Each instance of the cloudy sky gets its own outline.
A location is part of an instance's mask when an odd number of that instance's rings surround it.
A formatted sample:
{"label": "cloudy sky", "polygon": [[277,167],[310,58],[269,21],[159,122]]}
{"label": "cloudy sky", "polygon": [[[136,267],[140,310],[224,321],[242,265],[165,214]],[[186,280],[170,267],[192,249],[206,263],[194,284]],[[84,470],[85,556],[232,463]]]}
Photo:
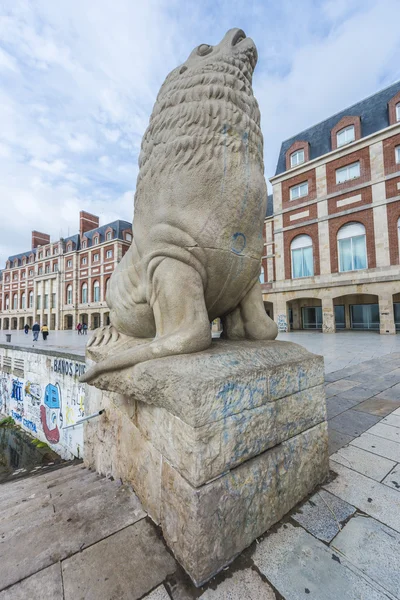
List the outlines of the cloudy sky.
{"label": "cloudy sky", "polygon": [[54,240],[77,232],[79,210],[84,209],[100,215],[101,225],[117,218],[131,220],[140,143],[158,90],[168,72],[186,59],[192,48],[202,43],[217,44],[230,27],[240,27],[255,40],[259,51],[259,61],[254,79],[254,90],[260,104],[265,145],[266,177],[273,175],[281,141],[351,104],[400,79],[400,0],[201,0],[1,0],[0,12],[0,269],[9,255],[29,249],[31,229],[50,233]]}

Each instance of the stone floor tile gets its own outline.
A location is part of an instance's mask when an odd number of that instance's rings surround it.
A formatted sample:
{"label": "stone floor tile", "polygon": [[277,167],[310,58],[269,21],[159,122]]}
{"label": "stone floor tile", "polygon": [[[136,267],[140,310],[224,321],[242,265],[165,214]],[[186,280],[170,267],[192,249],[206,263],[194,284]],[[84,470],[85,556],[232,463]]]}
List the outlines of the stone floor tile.
{"label": "stone floor tile", "polygon": [[379,436],[371,435],[369,431],[351,441],[351,445],[353,445],[389,459],[395,462],[400,462],[400,445],[396,442],[390,440],[386,440]]}
{"label": "stone floor tile", "polygon": [[288,524],[280,527],[278,531],[269,535],[256,547],[253,557],[255,564],[263,574],[286,600],[304,600],[308,598],[318,600],[387,600],[387,596],[373,588],[361,575],[357,575],[348,565],[347,561],[341,558],[330,548],[299,527],[294,527]]}
{"label": "stone floor tile", "polygon": [[372,414],[379,416],[385,416],[391,413],[395,408],[400,406],[400,401],[390,400],[379,398],[375,396],[355,406],[354,409],[355,410]]}
{"label": "stone floor tile", "polygon": [[326,400],[327,411],[327,415],[328,419],[331,419],[337,415],[353,407],[354,405],[354,401],[344,399],[337,396],[333,396]]}
{"label": "stone floor tile", "polygon": [[355,437],[359,435],[371,427],[380,420],[377,416],[364,413],[350,409],[329,420],[329,426],[333,429],[341,433]]}
{"label": "stone floor tile", "polygon": [[400,408],[397,409],[393,411],[393,415],[400,415]]}
{"label": "stone floor tile", "polygon": [[396,465],[393,469],[386,477],[383,481],[384,484],[400,492],[400,465]]}
{"label": "stone floor tile", "polygon": [[358,515],[349,521],[330,546],[339,551],[350,562],[364,573],[371,579],[399,599],[400,595],[400,534],[371,518]]}
{"label": "stone floor tile", "polygon": [[395,385],[395,386],[385,389],[382,391],[376,396],[379,398],[400,401],[400,384]]}
{"label": "stone floor tile", "polygon": [[154,590],[149,594],[142,599],[144,600],[170,600],[170,597],[166,591],[165,586],[161,585]]}
{"label": "stone floor tile", "polygon": [[359,385],[359,382],[355,382],[344,380],[339,380],[332,383],[328,383],[325,387],[326,395],[327,398],[341,393],[354,387]]}
{"label": "stone floor tile", "polygon": [[[52,564],[57,560],[61,560],[98,541],[144,518],[146,514],[142,509],[138,498],[124,485],[94,497],[87,498],[82,501],[77,501],[74,497],[70,507],[59,513],[53,514],[44,527],[40,522],[34,527],[20,530],[17,534],[7,539],[6,543],[0,538],[0,589],[7,587],[26,577]],[[31,548],[35,550],[27,554],[27,548]],[[27,513],[27,524],[29,524],[29,513]]]}
{"label": "stone floor tile", "polygon": [[352,436],[346,435],[334,430],[330,426],[330,422],[328,419],[328,435],[329,455],[336,451],[340,448],[348,444],[353,440]]}
{"label": "stone floor tile", "polygon": [[43,600],[63,600],[63,588],[61,574],[61,567],[59,562],[49,567],[38,572],[24,580],[17,583],[6,590],[0,592],[0,600],[25,600],[29,599],[34,600],[38,599]]}
{"label": "stone floor tile", "polygon": [[400,428],[400,415],[390,414],[381,421],[382,424],[389,425],[393,427]]}
{"label": "stone floor tile", "polygon": [[370,391],[370,390],[360,386],[356,387],[352,388],[341,393],[336,395],[337,398],[341,398],[345,399],[349,401],[353,401],[353,406],[363,401],[368,399],[376,393]]}
{"label": "stone floor tile", "polygon": [[397,531],[400,532],[400,494],[396,491],[386,486],[337,463],[331,460],[331,468],[338,476],[331,482],[322,487],[345,501]]}
{"label": "stone floor tile", "polygon": [[345,434],[343,434],[334,430],[330,429],[328,420],[328,448],[329,454],[333,454],[340,448],[348,444],[352,441],[353,437]]}
{"label": "stone floor tile", "polygon": [[377,481],[380,481],[392,470],[396,463],[395,462],[372,453],[352,445],[339,449],[336,453],[331,456],[331,459],[341,464]]}
{"label": "stone floor tile", "polygon": [[400,429],[392,426],[381,423],[378,423],[372,427],[368,431],[368,433],[375,436],[382,437],[383,439],[392,441],[400,444]]}
{"label": "stone floor tile", "polygon": [[201,596],[201,600],[275,600],[276,596],[271,587],[265,582],[261,578],[254,570],[249,568],[241,571],[235,571],[214,589],[209,588]]}
{"label": "stone floor tile", "polygon": [[292,514],[292,518],[313,535],[325,542],[330,542],[340,530],[340,525],[357,510],[346,502],[322,489],[300,506],[296,513]]}
{"label": "stone floor tile", "polygon": [[174,572],[176,568],[176,563],[164,546],[153,527],[147,520],[143,520],[103,540],[81,552],[63,561],[62,568],[65,600],[75,600],[82,598],[86,600],[108,600],[112,598],[127,598],[134,600],[140,598],[147,592],[163,582],[166,576]]}

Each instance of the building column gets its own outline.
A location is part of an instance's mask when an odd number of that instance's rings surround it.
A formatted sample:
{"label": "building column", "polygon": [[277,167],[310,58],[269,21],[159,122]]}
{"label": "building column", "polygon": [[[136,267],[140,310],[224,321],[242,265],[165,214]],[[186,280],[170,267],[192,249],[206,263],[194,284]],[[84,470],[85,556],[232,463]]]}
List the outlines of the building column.
{"label": "building column", "polygon": [[380,334],[396,334],[395,323],[394,319],[393,298],[392,294],[385,295],[379,295],[379,303],[380,325]]}
{"label": "building column", "polygon": [[336,333],[336,328],[335,317],[333,299],[329,297],[322,297],[321,301],[322,305],[322,333]]}
{"label": "building column", "polygon": [[287,312],[287,304],[285,299],[282,294],[277,294],[273,301],[273,309],[274,319],[278,326],[278,332],[287,332],[289,329],[289,324]]}

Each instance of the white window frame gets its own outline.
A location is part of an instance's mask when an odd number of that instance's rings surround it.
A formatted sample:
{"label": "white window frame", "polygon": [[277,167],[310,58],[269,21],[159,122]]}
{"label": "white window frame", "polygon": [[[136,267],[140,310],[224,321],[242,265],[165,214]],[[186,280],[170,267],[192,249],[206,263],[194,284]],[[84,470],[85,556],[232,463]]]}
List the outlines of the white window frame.
{"label": "white window frame", "polygon": [[71,268],[72,266],[72,260],[68,260],[67,263],[67,268]]}
{"label": "white window frame", "polygon": [[66,300],[67,300],[66,304],[68,305],[72,305],[72,285],[69,285],[67,288],[67,296]]}
{"label": "white window frame", "polygon": [[56,263],[54,264],[53,265],[53,272],[58,272],[58,264]]}
{"label": "white window frame", "polygon": [[93,255],[93,260],[94,262],[98,262],[99,260],[99,254],[97,253]]}
{"label": "white window frame", "polygon": [[18,295],[19,294],[15,293],[13,295],[13,302],[12,307],[13,305],[13,310],[17,310],[18,308]]}
{"label": "white window frame", "polygon": [[395,147],[395,160],[396,164],[400,164],[400,145],[399,145]]}
{"label": "white window frame", "polygon": [[[353,222],[342,226],[339,230],[337,234],[337,246],[338,268],[338,273],[346,273],[354,271],[359,271],[368,269],[368,259],[367,246],[366,231],[365,226],[361,223],[357,222]],[[351,249],[352,265],[352,269],[344,271],[340,270],[340,246],[339,242],[343,239],[351,239]],[[355,238],[364,236],[365,248],[365,260],[366,266],[360,269],[354,268],[353,240]],[[346,228],[346,226],[355,225],[360,226],[360,233],[346,236],[341,236],[340,232]],[[361,227],[363,228],[363,232],[361,232]]]}
{"label": "white window frame", "polygon": [[113,256],[113,251],[111,250],[107,250],[106,253],[106,258],[112,258]]}
{"label": "white window frame", "polygon": [[400,102],[398,102],[395,107],[396,121],[396,122],[400,122]]}
{"label": "white window frame", "polygon": [[87,263],[87,257],[83,257],[82,260],[81,264],[84,265],[88,264]]}
{"label": "white window frame", "polygon": [[99,238],[98,236],[94,236],[93,239],[93,243],[94,245],[98,245],[99,243]]}
{"label": "white window frame", "polygon": [[290,200],[294,200],[307,196],[309,192],[308,180],[306,181],[301,183],[294,186],[290,187]]}
{"label": "white window frame", "polygon": [[[95,281],[93,285],[93,302],[100,302],[100,285],[99,281]],[[96,300],[96,289],[98,289],[98,297]]]}
{"label": "white window frame", "polygon": [[108,241],[112,240],[112,232],[110,231],[108,232],[107,232],[106,236],[106,240]]}
{"label": "white window frame", "polygon": [[337,132],[336,137],[337,142],[337,146],[338,148],[348,144],[354,141],[355,141],[355,127],[354,125],[350,125],[346,127]]}
{"label": "white window frame", "polygon": [[26,307],[26,295],[24,291],[21,296],[21,308],[23,311]]}
{"label": "white window frame", "polygon": [[[336,185],[344,183],[348,181],[351,181],[360,177],[360,160],[340,168],[336,169],[335,173],[336,177]],[[356,171],[358,173],[355,175],[351,175],[352,171]]]}
{"label": "white window frame", "polygon": [[34,295],[33,291],[31,291],[29,292],[28,301],[28,307],[31,308],[33,307],[33,303]]}
{"label": "white window frame", "polygon": [[[85,304],[88,302],[88,287],[87,283],[83,283],[81,289],[81,301],[84,305]],[[84,297],[84,291],[85,293],[85,300]]]}
{"label": "white window frame", "polygon": [[126,241],[132,241],[132,235],[129,233],[127,233],[125,237]]}
{"label": "white window frame", "polygon": [[82,249],[86,249],[87,243],[86,241],[83,241],[81,247]]}
{"label": "white window frame", "polygon": [[[290,245],[291,269],[291,279],[297,279],[309,277],[314,277],[314,262],[313,243],[312,239],[309,235],[305,234],[300,234],[293,239]],[[294,276],[294,272],[293,251],[307,249],[311,247],[312,251],[313,267],[313,271],[311,275]],[[305,238],[307,238],[307,245],[303,245],[301,241],[305,241]]]}
{"label": "white window frame", "polygon": [[299,149],[291,154],[290,157],[290,162],[291,168],[292,168],[301,164],[305,162],[305,153],[304,149]]}
{"label": "white window frame", "polygon": [[260,273],[259,278],[260,283],[263,284],[265,283],[265,276],[264,267],[261,265]]}

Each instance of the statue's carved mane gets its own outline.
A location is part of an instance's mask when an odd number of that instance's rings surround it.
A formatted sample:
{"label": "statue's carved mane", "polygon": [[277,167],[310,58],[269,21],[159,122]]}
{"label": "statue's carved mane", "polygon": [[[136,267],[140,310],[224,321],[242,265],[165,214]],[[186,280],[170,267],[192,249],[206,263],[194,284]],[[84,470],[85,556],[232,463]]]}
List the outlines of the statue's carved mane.
{"label": "statue's carved mane", "polygon": [[260,112],[251,87],[251,77],[247,74],[245,62],[229,57],[197,69],[176,68],[166,79],[158,95],[148,127],[143,138],[139,162],[140,171],[138,179],[138,189],[143,179],[154,170],[158,172],[166,170],[170,172],[183,166],[189,169],[207,161],[212,166],[213,159],[220,158],[222,153],[239,151],[242,147],[263,167],[263,141],[260,125]]}

